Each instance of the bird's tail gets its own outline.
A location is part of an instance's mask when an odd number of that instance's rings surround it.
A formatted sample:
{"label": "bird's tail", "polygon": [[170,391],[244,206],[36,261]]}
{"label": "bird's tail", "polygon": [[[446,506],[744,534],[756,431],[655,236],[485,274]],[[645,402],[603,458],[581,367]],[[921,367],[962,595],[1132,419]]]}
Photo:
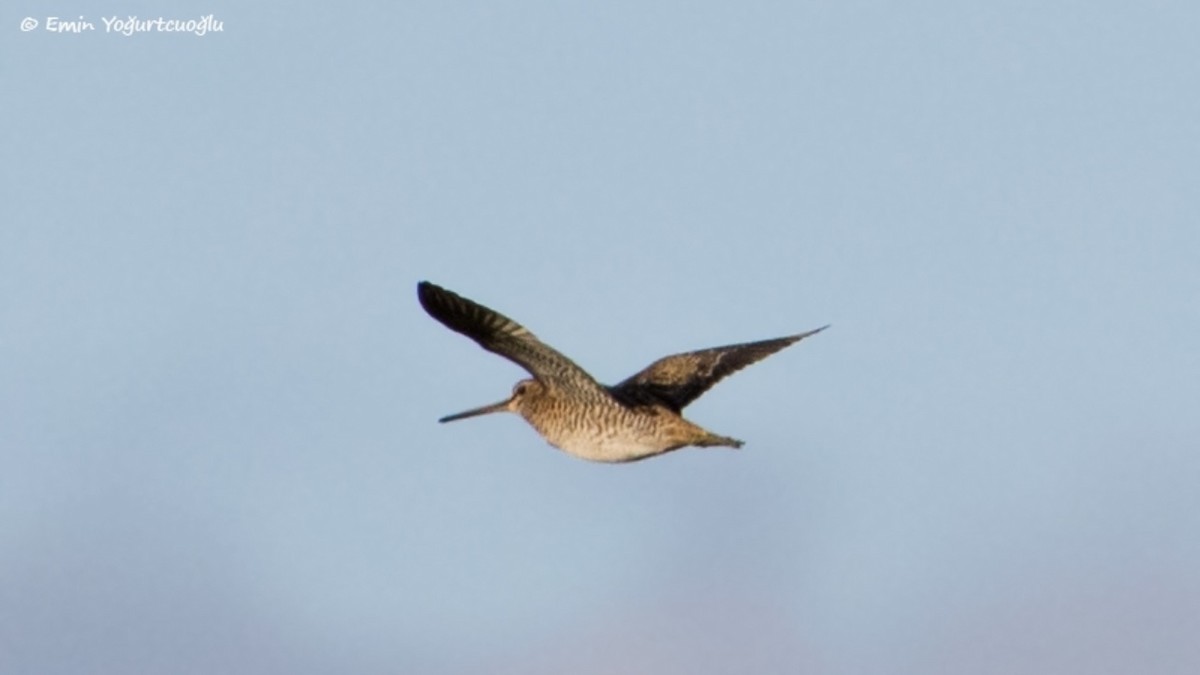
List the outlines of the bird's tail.
{"label": "bird's tail", "polygon": [[721,447],[740,448],[744,445],[743,441],[732,438],[709,433],[707,436],[693,443],[693,445],[700,447]]}

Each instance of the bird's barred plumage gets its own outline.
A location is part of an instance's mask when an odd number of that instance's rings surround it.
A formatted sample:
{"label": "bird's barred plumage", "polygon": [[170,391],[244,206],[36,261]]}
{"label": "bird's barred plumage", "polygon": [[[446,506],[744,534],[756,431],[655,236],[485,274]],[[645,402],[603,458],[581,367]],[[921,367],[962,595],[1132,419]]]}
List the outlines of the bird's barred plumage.
{"label": "bird's barred plumage", "polygon": [[449,328],[470,338],[487,350],[507,358],[527,370],[535,379],[519,382],[508,400],[441,419],[449,421],[484,413],[510,411],[522,415],[550,444],[589,460],[613,462],[633,461],[689,445],[741,447],[741,441],[712,433],[684,419],[679,412],[723,378],[825,328],[790,336],[681,353],[665,357],[616,385],[607,388],[571,360],[538,339],[531,331],[500,313],[424,280],[418,284],[418,300],[428,314]]}

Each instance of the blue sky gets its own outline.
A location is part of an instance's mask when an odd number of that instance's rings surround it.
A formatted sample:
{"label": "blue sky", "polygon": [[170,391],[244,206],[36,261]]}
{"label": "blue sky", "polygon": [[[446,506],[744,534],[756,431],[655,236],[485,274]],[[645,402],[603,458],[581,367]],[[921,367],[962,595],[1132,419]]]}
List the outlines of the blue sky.
{"label": "blue sky", "polygon": [[[1200,415],[1200,226],[1200,9],[1173,1],[1153,3],[603,3],[364,3],[352,9],[239,3],[58,7],[8,2],[0,16],[0,332],[0,670],[16,673],[614,673],[928,673],[1195,672],[1200,666]],[[513,415],[438,425],[438,416],[501,398],[524,373],[429,319],[414,300],[416,281],[427,278],[507,313],[609,383],[668,353],[834,326],[722,383],[686,411],[704,427],[748,441],[744,450],[689,450],[627,466],[590,465],[553,450]],[[221,19],[224,31],[207,34],[105,34],[101,16]],[[86,16],[98,30],[76,35],[20,30],[21,19]]]}

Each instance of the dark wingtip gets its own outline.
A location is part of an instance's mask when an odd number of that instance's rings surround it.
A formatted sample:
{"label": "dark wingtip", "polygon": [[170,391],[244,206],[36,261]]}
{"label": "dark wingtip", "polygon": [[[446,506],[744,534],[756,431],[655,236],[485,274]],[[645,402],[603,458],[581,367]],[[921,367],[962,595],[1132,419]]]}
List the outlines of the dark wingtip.
{"label": "dark wingtip", "polygon": [[798,334],[789,337],[788,339],[794,343],[803,339],[817,334],[831,327],[831,324],[827,324],[818,328]]}
{"label": "dark wingtip", "polygon": [[444,298],[451,293],[445,289],[431,282],[422,280],[417,285],[417,293],[419,302],[426,311],[434,316],[434,308],[440,304],[444,304]]}

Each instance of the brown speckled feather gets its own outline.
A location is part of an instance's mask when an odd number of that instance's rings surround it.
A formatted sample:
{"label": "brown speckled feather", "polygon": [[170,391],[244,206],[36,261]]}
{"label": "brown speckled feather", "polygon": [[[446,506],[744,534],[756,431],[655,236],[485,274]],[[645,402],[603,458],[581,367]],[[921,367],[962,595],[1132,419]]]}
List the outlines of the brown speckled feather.
{"label": "brown speckled feather", "polygon": [[658,360],[640,372],[610,388],[610,393],[619,400],[636,405],[663,404],[677,413],[725,377],[809,336],[824,330],[826,326],[805,333],[781,338],[725,346],[672,355]]}

